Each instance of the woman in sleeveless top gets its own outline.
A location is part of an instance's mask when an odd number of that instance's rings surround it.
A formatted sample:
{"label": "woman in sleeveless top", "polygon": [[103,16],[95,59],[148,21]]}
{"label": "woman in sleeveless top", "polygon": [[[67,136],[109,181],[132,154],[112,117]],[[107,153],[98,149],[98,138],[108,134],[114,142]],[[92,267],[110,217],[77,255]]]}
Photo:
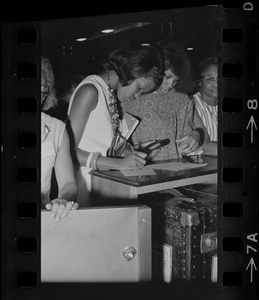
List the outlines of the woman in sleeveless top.
{"label": "woman in sleeveless top", "polygon": [[[67,216],[70,211],[78,208],[78,203],[75,203],[77,195],[77,188],[75,180],[72,161],[70,153],[69,138],[63,122],[42,112],[41,115],[41,200],[43,207],[51,211],[51,218],[58,221],[62,218]],[[52,67],[48,59],[44,56],[42,56],[41,63],[41,102],[42,110],[45,111],[54,106],[58,102],[55,96],[54,83],[54,76]],[[55,173],[58,185],[58,197],[50,201],[51,181],[53,169],[55,169]]]}
{"label": "woman in sleeveless top", "polygon": [[144,93],[148,93],[156,89],[161,83],[163,71],[163,63],[158,51],[151,46],[140,46],[135,48],[112,51],[108,56],[107,60],[104,64],[104,71],[97,75],[91,75],[84,79],[76,88],[71,97],[68,110],[68,128],[72,145],[72,154],[74,162],[77,182],[78,186],[78,203],[82,206],[89,206],[89,193],[91,189],[91,178],[89,172],[92,169],[135,169],[142,168],[146,162],[145,158],[147,154],[134,150],[139,150],[137,145],[133,151],[125,152],[123,157],[118,158],[109,156],[107,153],[121,125],[121,119],[119,103],[132,96]]}

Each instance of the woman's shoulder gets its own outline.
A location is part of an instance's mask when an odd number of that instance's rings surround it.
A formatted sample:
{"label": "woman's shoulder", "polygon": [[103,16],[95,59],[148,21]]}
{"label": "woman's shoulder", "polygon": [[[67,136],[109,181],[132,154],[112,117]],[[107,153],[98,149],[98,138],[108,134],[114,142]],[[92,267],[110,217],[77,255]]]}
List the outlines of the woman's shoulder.
{"label": "woman's shoulder", "polygon": [[169,92],[169,97],[175,102],[182,104],[187,104],[192,101],[191,98],[191,96],[185,93],[179,92],[175,90],[173,90]]}
{"label": "woman's shoulder", "polygon": [[80,84],[81,85],[88,84],[97,85],[106,86],[106,84],[104,80],[101,76],[93,74],[88,76],[84,79],[82,81]]}
{"label": "woman's shoulder", "polygon": [[127,99],[127,100],[122,103],[121,104],[124,110],[130,113],[138,115],[142,110],[150,109],[156,106],[156,100],[159,98],[156,92],[151,92],[153,93],[144,94],[137,98],[132,97]]}
{"label": "woman's shoulder", "polygon": [[201,97],[200,91],[196,92],[195,94],[193,94],[191,98],[192,98],[192,100],[196,101],[202,98]]}
{"label": "woman's shoulder", "polygon": [[96,94],[98,92],[98,88],[97,88],[96,84],[90,81],[85,81],[87,82],[83,82],[80,86],[79,85],[76,92],[78,96],[80,93],[84,93],[84,95],[87,91],[87,93],[91,93]]}
{"label": "woman's shoulder", "polygon": [[77,93],[91,93],[95,97],[99,90],[107,87],[105,81],[100,76],[96,75],[89,75],[79,84],[76,90]]}

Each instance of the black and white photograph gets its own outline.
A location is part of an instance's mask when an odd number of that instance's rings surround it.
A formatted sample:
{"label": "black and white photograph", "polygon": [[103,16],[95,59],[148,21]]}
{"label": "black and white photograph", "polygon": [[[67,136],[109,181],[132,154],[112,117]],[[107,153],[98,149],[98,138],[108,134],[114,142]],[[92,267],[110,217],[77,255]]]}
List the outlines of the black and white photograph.
{"label": "black and white photograph", "polygon": [[186,8],[45,21],[41,22],[41,250],[41,282],[165,282],[169,284],[179,281],[217,282],[217,211],[218,91],[219,87],[218,70],[220,62],[220,35],[222,27],[222,6],[202,6]]}
{"label": "black and white photograph", "polygon": [[255,299],[258,295],[258,53],[258,19],[256,2],[222,1],[210,4],[186,3],[179,1],[171,4],[159,3],[160,8],[152,8],[150,3],[141,9],[139,4],[129,3],[85,3],[84,7],[77,3],[63,3],[54,9],[53,3],[7,3],[1,12],[1,163],[1,251],[1,296],[5,299],[33,300],[38,299],[178,299]]}
{"label": "black and white photograph", "polygon": [[218,99],[221,32],[222,26],[222,7],[217,5],[175,9],[45,21],[41,22],[41,250],[41,282],[163,282],[171,284],[178,281],[195,282],[217,282],[217,203]]}

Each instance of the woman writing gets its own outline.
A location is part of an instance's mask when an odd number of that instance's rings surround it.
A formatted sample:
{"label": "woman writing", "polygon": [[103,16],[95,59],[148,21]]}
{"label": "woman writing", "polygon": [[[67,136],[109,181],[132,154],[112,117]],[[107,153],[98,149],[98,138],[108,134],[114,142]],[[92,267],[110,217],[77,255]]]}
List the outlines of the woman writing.
{"label": "woman writing", "polygon": [[[85,78],[77,87],[71,97],[69,105],[68,114],[69,119],[68,126],[71,137],[73,158],[77,166],[75,166],[79,193],[77,201],[82,205],[87,205],[88,193],[91,189],[91,178],[89,172],[90,169],[130,169],[142,168],[146,162],[145,158],[146,154],[140,151],[133,151],[125,153],[124,157],[118,158],[107,155],[107,152],[116,137],[121,124],[121,119],[119,113],[119,102],[123,102],[129,97],[151,92],[157,88],[161,83],[163,71],[163,63],[157,50],[150,46],[141,46],[130,49],[115,51],[109,53],[107,61],[104,65],[104,71],[97,75],[92,75]],[[139,146],[135,146],[135,150],[138,150]]]}

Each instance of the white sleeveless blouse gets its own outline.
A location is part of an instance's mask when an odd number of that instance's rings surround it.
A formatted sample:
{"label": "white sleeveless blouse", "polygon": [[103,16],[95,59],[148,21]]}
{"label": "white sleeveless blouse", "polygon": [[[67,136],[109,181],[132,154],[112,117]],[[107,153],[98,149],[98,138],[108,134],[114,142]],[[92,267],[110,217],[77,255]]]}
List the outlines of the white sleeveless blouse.
{"label": "white sleeveless blouse", "polygon": [[92,75],[85,78],[77,87],[73,93],[70,100],[68,111],[68,117],[69,115],[76,91],[83,85],[88,83],[92,84],[97,88],[98,92],[98,102],[96,108],[92,111],[86,124],[84,130],[82,137],[79,143],[78,148],[86,151],[93,152],[100,151],[104,155],[106,155],[106,152],[110,146],[112,138],[112,131],[111,120],[108,108],[108,88],[106,84],[102,78],[96,75]]}
{"label": "white sleeveless blouse", "polygon": [[[100,151],[105,157],[107,151],[110,147],[113,135],[112,128],[111,119],[108,107],[108,88],[104,80],[100,76],[94,75],[90,75],[83,80],[76,88],[71,97],[68,110],[68,118],[71,109],[76,91],[83,85],[88,83],[92,84],[97,88],[98,92],[98,102],[96,108],[92,111],[86,124],[83,132],[82,137],[79,143],[78,148],[89,152],[93,152]],[[91,178],[89,173],[89,169],[84,166],[75,166],[76,177],[78,188],[78,197],[77,201],[80,206],[87,206],[87,202],[88,194],[91,189]]]}

